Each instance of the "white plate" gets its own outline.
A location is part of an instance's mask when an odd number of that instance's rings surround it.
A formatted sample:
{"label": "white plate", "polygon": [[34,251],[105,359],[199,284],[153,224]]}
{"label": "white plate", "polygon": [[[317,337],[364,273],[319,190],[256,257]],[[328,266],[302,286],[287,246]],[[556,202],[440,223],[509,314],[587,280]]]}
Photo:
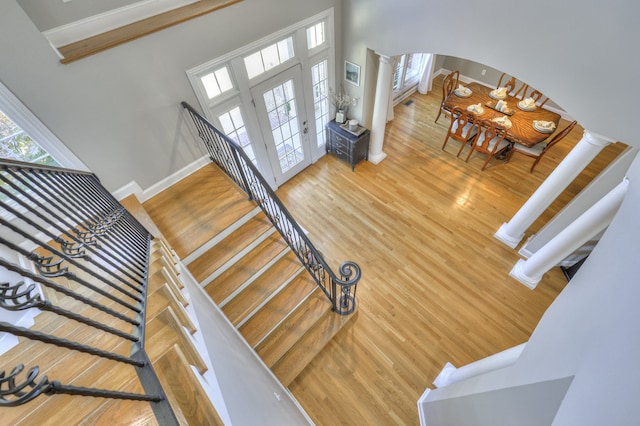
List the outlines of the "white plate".
{"label": "white plate", "polygon": [[466,92],[461,92],[456,89],[455,91],[454,89],[454,94],[459,97],[466,98],[470,97],[472,93],[472,92],[470,89],[469,91],[465,93]]}
{"label": "white plate", "polygon": [[506,93],[504,96],[499,96],[494,93],[496,91],[491,91],[489,94],[490,97],[497,100],[503,100],[507,97]]}
{"label": "white plate", "polygon": [[470,109],[470,107],[467,107],[466,110],[472,112],[473,112],[478,116],[480,116],[484,114],[485,113],[485,109],[481,107],[478,111],[473,111],[475,110]]}
{"label": "white plate", "polygon": [[536,110],[536,106],[531,107],[527,108],[520,104],[523,102],[518,102],[517,105],[518,108],[524,111],[534,111]]}
{"label": "white plate", "polygon": [[[509,119],[505,120],[504,124],[497,122],[498,125],[503,128],[507,130],[511,128],[512,127],[512,123]],[[495,122],[496,122],[496,119],[491,120]]]}
{"label": "white plate", "polygon": [[538,126],[537,121],[534,120],[532,125],[535,130],[542,133],[548,133],[548,134],[552,133],[556,130],[555,126],[551,128],[543,127]]}

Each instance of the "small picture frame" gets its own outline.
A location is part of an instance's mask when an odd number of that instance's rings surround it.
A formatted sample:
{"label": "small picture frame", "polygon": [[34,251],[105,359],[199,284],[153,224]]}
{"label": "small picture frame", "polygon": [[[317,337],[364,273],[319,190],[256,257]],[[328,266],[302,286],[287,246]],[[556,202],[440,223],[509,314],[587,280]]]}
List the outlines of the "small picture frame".
{"label": "small picture frame", "polygon": [[356,86],[360,86],[360,72],[361,68],[357,65],[348,61],[345,61],[345,80],[352,84]]}

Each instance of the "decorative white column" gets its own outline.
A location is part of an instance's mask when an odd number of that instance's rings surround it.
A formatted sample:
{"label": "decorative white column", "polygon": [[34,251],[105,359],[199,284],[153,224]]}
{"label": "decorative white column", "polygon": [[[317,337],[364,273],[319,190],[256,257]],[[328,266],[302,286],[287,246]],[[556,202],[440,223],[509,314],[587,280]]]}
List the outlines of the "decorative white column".
{"label": "decorative white column", "polygon": [[611,222],[623,200],[628,187],[628,179],[626,178],[601,199],[526,260],[520,259],[513,268],[510,275],[528,287],[534,289],[542,278],[543,274],[553,267],[594,236],[606,228]]}
{"label": "decorative white column", "polygon": [[467,379],[472,377],[509,366],[515,363],[526,346],[526,342],[519,345],[458,368],[454,367],[451,363],[447,363],[432,384],[439,388],[446,386],[452,383]]}
{"label": "decorative white column", "polygon": [[386,153],[382,152],[383,147],[389,101],[389,97],[391,93],[391,86],[393,67],[393,62],[391,57],[380,54],[376,52],[379,56],[379,65],[376,90],[373,112],[368,161],[374,164],[378,164],[386,157]]}
{"label": "decorative white column", "polygon": [[516,247],[524,236],[525,232],[571,182],[593,159],[605,146],[609,145],[612,141],[606,138],[585,130],[582,138],[579,142],[516,213],[509,222],[503,224],[493,236],[512,248]]}

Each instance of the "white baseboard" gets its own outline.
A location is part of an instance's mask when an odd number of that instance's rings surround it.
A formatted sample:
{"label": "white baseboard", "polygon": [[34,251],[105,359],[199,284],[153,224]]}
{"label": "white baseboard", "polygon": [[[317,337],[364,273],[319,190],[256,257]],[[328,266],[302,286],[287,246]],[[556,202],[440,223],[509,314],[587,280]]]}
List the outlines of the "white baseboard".
{"label": "white baseboard", "polygon": [[56,48],[106,32],[143,19],[186,5],[197,2],[199,0],[145,0],[82,19],[78,21],[48,30],[42,33],[52,46]]}
{"label": "white baseboard", "polygon": [[208,156],[203,156],[195,161],[155,184],[144,190],[134,181],[133,181],[114,191],[112,193],[116,199],[121,200],[132,194],[135,194],[141,203],[146,201],[203,167],[212,161]]}

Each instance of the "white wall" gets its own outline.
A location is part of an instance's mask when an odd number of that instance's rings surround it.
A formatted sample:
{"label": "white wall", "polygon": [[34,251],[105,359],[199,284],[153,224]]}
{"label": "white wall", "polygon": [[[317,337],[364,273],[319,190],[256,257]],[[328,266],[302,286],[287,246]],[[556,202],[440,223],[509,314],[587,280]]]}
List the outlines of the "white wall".
{"label": "white wall", "polygon": [[[3,2],[0,18],[0,54],[3,58],[0,79],[57,137],[97,175],[109,190],[115,190],[133,181],[145,189],[194,161],[202,155],[200,147],[182,140],[183,130],[179,125],[180,101],[186,101],[197,108],[197,102],[187,79],[185,71],[338,4],[338,0],[246,0],[221,10],[131,42],[67,65],[60,64],[56,55],[35,26],[15,0]],[[340,20],[337,16],[335,25],[340,28]]]}

